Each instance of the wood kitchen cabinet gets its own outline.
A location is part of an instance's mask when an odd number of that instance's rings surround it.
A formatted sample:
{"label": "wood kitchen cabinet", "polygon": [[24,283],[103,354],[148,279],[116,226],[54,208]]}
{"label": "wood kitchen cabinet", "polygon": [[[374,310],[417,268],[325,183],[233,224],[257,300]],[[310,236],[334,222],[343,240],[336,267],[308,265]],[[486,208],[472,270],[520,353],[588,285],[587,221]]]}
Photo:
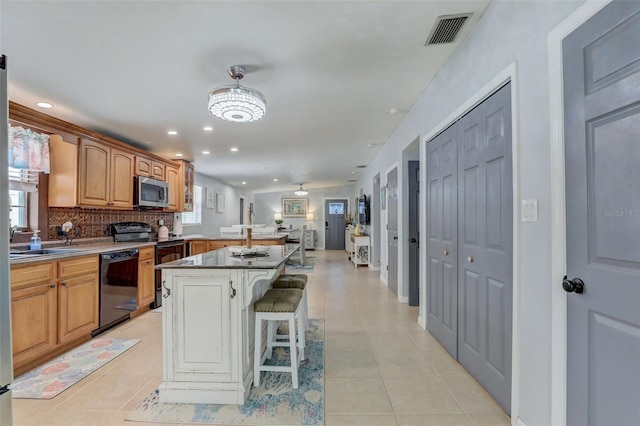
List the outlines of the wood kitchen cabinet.
{"label": "wood kitchen cabinet", "polygon": [[190,163],[183,160],[181,164],[183,188],[183,200],[182,211],[192,212],[194,207],[194,166]]}
{"label": "wood kitchen cabinet", "polygon": [[133,185],[134,155],[129,153],[99,142],[88,139],[79,139],[77,143],[62,140],[58,135],[51,135],[50,144],[51,170],[49,184],[49,207],[92,207],[129,209],[133,208]]}
{"label": "wood kitchen cabinet", "polygon": [[166,168],[166,181],[169,187],[168,192],[168,205],[167,211],[181,211],[182,207],[182,181],[180,173],[180,167],[168,166]]}
{"label": "wood kitchen cabinet", "polygon": [[18,375],[53,358],[78,344],[91,338],[91,332],[98,327],[99,311],[98,299],[99,295],[98,255],[91,255],[64,260],[22,264],[11,267],[11,290],[13,353],[14,375]]}
{"label": "wood kitchen cabinet", "polygon": [[189,242],[189,252],[190,256],[204,253],[209,250],[208,249],[208,241],[204,240],[192,240],[190,241]]}
{"label": "wood kitchen cabinet", "polygon": [[82,206],[90,206],[124,208],[133,208],[133,174],[134,160],[133,155],[98,142],[82,139],[80,143],[79,174],[79,191],[78,204]]}
{"label": "wood kitchen cabinet", "polygon": [[165,175],[166,165],[155,161],[147,157],[136,155],[135,160],[134,174],[137,176],[148,177],[155,179],[165,181]]}
{"label": "wood kitchen cabinet", "polygon": [[144,310],[148,309],[150,304],[154,302],[155,290],[155,276],[154,272],[155,261],[154,257],[155,249],[153,246],[139,248],[138,284],[137,303],[138,310]]}
{"label": "wood kitchen cabinet", "polygon": [[58,280],[58,343],[63,344],[91,334],[99,325],[99,263],[98,256],[92,255],[57,262]]}

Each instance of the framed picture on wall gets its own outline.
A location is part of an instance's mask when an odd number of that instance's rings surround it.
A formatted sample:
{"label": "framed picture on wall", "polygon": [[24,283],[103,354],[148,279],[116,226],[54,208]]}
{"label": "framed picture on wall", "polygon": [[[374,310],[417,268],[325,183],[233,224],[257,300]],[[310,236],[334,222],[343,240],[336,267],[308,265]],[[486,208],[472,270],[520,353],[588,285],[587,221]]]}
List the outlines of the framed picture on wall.
{"label": "framed picture on wall", "polygon": [[224,212],[225,210],[225,198],[224,194],[222,194],[218,193],[217,195],[216,193],[216,211],[219,212]]}
{"label": "framed picture on wall", "polygon": [[282,198],[282,217],[299,218],[306,218],[308,211],[308,198]]}
{"label": "framed picture on wall", "polygon": [[206,188],[205,203],[206,208],[210,209],[214,209],[216,204],[215,191],[213,188]]}
{"label": "framed picture on wall", "polygon": [[386,185],[380,187],[380,204],[381,210],[385,210],[386,208],[386,194],[387,190]]}

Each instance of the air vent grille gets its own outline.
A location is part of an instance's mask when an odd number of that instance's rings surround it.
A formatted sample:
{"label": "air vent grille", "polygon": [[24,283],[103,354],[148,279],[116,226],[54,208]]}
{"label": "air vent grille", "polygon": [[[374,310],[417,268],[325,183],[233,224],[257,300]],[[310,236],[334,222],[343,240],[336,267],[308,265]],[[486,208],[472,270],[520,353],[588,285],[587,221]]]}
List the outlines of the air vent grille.
{"label": "air vent grille", "polygon": [[365,165],[357,165],[356,168],[361,169],[368,167]]}
{"label": "air vent grille", "polygon": [[472,13],[465,13],[467,14],[447,15],[442,15],[438,17],[425,44],[425,45],[442,44],[454,42],[460,31]]}

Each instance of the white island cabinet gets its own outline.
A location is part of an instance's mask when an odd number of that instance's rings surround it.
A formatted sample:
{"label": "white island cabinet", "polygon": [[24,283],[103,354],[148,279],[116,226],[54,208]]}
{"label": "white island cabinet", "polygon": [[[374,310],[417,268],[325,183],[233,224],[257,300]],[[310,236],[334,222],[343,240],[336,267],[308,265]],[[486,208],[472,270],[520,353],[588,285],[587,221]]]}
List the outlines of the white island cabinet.
{"label": "white island cabinet", "polygon": [[262,296],[282,269],[286,260],[298,249],[298,245],[288,244],[277,246],[266,246],[267,255],[251,257],[235,257],[225,248],[158,265],[162,272],[163,298],[163,381],[159,389],[160,402],[237,404],[244,404],[251,387],[253,377],[254,329],[255,317],[252,306],[254,301]]}

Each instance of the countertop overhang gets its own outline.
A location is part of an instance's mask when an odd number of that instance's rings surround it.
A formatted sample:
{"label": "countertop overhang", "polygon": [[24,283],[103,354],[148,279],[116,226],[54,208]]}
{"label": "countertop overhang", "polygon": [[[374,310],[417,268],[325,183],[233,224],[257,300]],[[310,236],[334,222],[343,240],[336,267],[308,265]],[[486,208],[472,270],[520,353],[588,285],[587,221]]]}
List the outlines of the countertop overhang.
{"label": "countertop overhang", "polygon": [[236,256],[231,254],[228,247],[219,249],[161,264],[155,266],[156,269],[173,269],[177,268],[194,269],[275,269],[293,255],[299,248],[299,244],[283,244],[285,245],[262,246],[266,248],[266,255],[248,256]]}

